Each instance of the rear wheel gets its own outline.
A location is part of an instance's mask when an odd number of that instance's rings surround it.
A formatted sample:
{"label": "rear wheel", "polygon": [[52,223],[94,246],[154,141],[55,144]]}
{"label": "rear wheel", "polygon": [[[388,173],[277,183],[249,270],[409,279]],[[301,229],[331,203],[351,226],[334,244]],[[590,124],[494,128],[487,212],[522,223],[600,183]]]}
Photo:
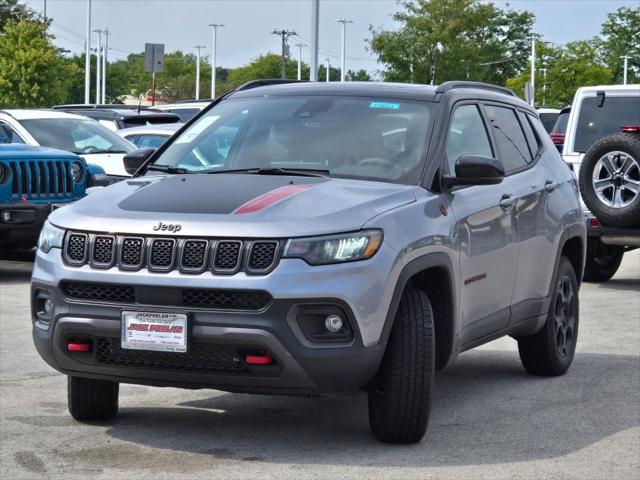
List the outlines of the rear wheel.
{"label": "rear wheel", "polygon": [[430,411],[435,365],[435,345],[432,308],[429,299],[425,293],[408,287],[403,294],[382,364],[369,394],[369,421],[372,432],[379,440],[391,443],[412,443],[419,442],[426,432]]}
{"label": "rear wheel", "polygon": [[560,263],[549,310],[544,327],[537,333],[518,340],[518,349],[522,363],[526,371],[531,375],[550,376],[556,376],[564,374],[571,365],[575,352],[578,332],[579,316],[578,285],[576,275],[571,263],[566,257],[562,257]]}
{"label": "rear wheel", "polygon": [[597,238],[589,237],[587,247],[587,255],[583,280],[587,282],[604,282],[612,278],[617,271],[622,261],[624,253],[624,247],[607,245]]}
{"label": "rear wheel", "polygon": [[117,414],[118,408],[119,384],[114,382],[76,377],[68,376],[68,409],[73,418],[80,421],[93,420],[107,420],[112,418]]}

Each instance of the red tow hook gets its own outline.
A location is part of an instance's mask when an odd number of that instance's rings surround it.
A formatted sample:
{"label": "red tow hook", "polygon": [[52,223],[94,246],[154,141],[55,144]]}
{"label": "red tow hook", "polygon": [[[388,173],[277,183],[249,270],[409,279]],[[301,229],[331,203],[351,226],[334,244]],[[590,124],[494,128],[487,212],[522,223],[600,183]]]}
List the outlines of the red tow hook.
{"label": "red tow hook", "polygon": [[272,363],[274,359],[267,353],[262,354],[247,354],[245,358],[246,363],[252,365],[268,365]]}
{"label": "red tow hook", "polygon": [[77,342],[69,342],[67,345],[67,349],[68,351],[77,352],[90,352],[91,350],[91,344],[87,342],[81,342],[75,341]]}

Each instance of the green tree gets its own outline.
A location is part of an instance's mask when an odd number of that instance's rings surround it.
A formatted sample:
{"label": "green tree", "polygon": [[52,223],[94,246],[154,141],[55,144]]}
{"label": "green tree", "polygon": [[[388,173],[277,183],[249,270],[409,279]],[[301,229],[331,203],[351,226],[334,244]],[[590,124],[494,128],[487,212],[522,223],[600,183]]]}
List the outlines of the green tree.
{"label": "green tree", "polygon": [[21,3],[17,0],[0,0],[0,31],[2,30],[7,22],[12,19],[16,20],[22,18],[30,20],[36,20],[36,13]]}
{"label": "green tree", "polygon": [[[251,61],[248,65],[230,70],[228,76],[228,80],[224,86],[225,90],[229,90],[241,85],[251,80],[264,79],[280,78],[281,74],[281,56],[273,53],[270,53],[260,56]],[[297,63],[289,60],[286,65],[286,77],[292,79],[297,78]],[[302,73],[302,78],[308,78],[309,72],[309,67],[303,64]],[[324,67],[319,70],[324,73]]]}
{"label": "green tree", "polygon": [[622,84],[624,63],[621,57],[625,55],[629,56],[628,83],[640,83],[640,7],[634,8],[622,8],[608,14],[607,19],[602,25],[601,33],[603,37],[601,45],[604,57],[609,67],[613,72],[613,82]]}
{"label": "green tree", "polygon": [[[547,68],[546,91],[544,95],[547,106],[561,107],[571,103],[577,87],[611,83],[613,74],[606,64],[600,53],[598,39],[569,42],[563,47],[542,47],[537,58],[537,64],[542,68]],[[530,80],[530,72],[525,70],[521,75],[507,80],[507,86],[523,97],[525,83]],[[543,82],[543,77],[538,70],[536,81],[536,103],[542,104],[543,96],[542,88]],[[546,51],[547,59],[543,56]]]}
{"label": "green tree", "polygon": [[[503,11],[491,3],[484,3],[477,0],[405,0],[400,3],[403,8],[392,17],[402,26],[394,32],[371,28],[370,49],[378,55],[379,61],[386,66],[383,76],[385,80],[392,81],[424,83],[440,83],[447,80],[464,79],[504,84],[507,79],[522,70],[527,61],[528,48],[534,17],[530,12]],[[493,61],[490,66],[482,65]]]}
{"label": "green tree", "polygon": [[66,101],[73,76],[80,73],[74,66],[65,61],[56,47],[52,44],[50,36],[46,34],[47,24],[22,19],[18,20],[10,19],[5,25],[0,36],[0,106],[25,108],[49,106]]}
{"label": "green tree", "polygon": [[347,81],[364,81],[368,82],[373,80],[372,79],[368,72],[364,69],[361,69],[357,71],[348,70],[345,77]]}

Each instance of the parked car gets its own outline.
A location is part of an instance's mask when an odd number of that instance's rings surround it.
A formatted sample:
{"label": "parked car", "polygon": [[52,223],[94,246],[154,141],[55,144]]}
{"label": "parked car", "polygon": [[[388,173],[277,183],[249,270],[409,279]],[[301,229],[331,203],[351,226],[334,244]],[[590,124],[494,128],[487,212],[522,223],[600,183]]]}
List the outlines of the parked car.
{"label": "parked car", "polygon": [[554,125],[549,134],[554,144],[557,148],[560,153],[562,153],[569,116],[571,110],[570,106],[562,109],[559,114]]}
{"label": "parked car", "polygon": [[151,125],[140,127],[136,127],[128,128],[117,131],[118,134],[139,149],[152,148],[159,148],[168,139],[184,125],[180,123],[173,123],[171,124]]}
{"label": "parked car", "polygon": [[176,114],[180,116],[181,122],[185,123],[211,103],[211,100],[188,100],[170,104],[158,105],[153,108],[164,112]]}
{"label": "parked car", "polygon": [[101,168],[89,165],[79,156],[63,151],[17,144],[0,144],[0,250],[19,249],[30,249],[34,247],[43,224],[51,211],[56,208],[67,205],[84,196],[87,188],[102,184],[104,172]]}
{"label": "parked car", "polygon": [[564,159],[573,164],[578,174],[581,195],[586,207],[585,211],[589,227],[587,257],[584,280],[589,281],[606,281],[616,273],[625,252],[640,247],[640,85],[614,85],[579,88],[576,93],[569,117],[563,152]]}
{"label": "parked car", "polygon": [[94,119],[106,127],[113,131],[121,129],[147,125],[168,124],[181,122],[180,116],[167,112],[162,112],[158,110],[134,106],[120,105],[61,105],[52,107],[53,109],[85,116]]}
{"label": "parked car", "polygon": [[560,113],[560,110],[555,108],[541,107],[537,108],[537,112],[544,127],[547,132],[551,132],[553,128]]}
{"label": "parked car", "polygon": [[[39,353],[50,365],[68,376],[68,403],[71,415],[81,421],[105,420],[117,414],[119,383],[223,389],[233,392],[304,395],[366,390],[369,396],[369,421],[373,434],[382,441],[398,443],[417,442],[426,434],[436,370],[444,368],[459,353],[507,334],[516,339],[524,369],[532,375],[557,376],[567,372],[575,352],[579,321],[578,292],[583,267],[586,231],[574,176],[563,162],[534,110],[505,88],[470,82],[448,82],[438,86],[348,82],[268,85],[244,85],[220,99],[159,150],[139,150],[127,156],[126,163],[135,178],[101,190],[70,207],[53,213],[43,233],[32,276],[33,338]],[[220,148],[219,139],[233,134],[229,149]]]}
{"label": "parked car", "polygon": [[0,110],[0,143],[20,143],[35,146],[42,146],[70,152],[82,156],[87,163],[99,166],[115,181],[129,176],[124,167],[123,158],[125,154],[135,150],[133,146],[111,131],[97,122],[82,116],[51,110]]}

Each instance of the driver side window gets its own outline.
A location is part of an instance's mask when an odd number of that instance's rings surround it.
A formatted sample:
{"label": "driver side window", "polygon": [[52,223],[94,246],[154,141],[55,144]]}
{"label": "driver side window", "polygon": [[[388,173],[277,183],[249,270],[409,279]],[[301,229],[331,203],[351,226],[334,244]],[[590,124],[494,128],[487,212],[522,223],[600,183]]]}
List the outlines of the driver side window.
{"label": "driver side window", "polygon": [[455,176],[455,163],[462,155],[474,155],[494,157],[485,126],[477,105],[464,105],[457,108],[453,114],[447,140],[446,152],[449,174]]}

